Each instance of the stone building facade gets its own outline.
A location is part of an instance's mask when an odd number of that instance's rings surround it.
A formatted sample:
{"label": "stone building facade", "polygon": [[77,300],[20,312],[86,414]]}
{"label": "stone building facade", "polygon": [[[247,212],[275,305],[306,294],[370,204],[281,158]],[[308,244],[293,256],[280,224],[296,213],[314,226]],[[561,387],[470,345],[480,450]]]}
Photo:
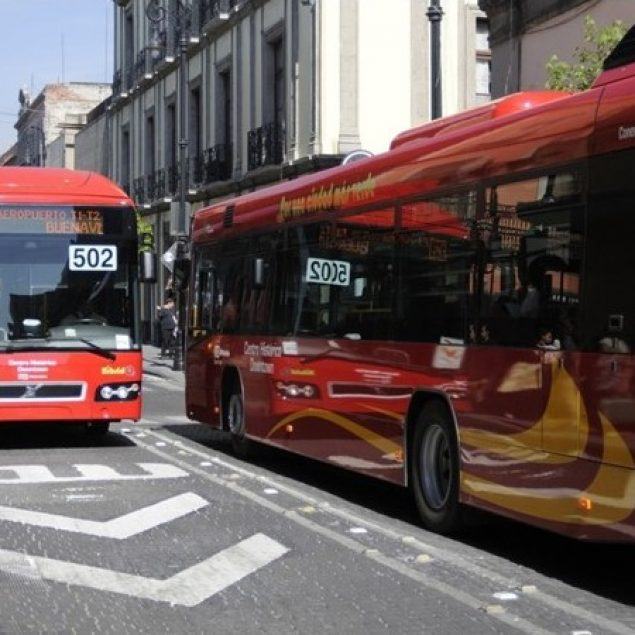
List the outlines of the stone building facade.
{"label": "stone building facade", "polygon": [[590,15],[600,27],[608,25],[617,20],[621,20],[628,26],[635,24],[635,3],[631,0],[479,0],[479,6],[487,14],[490,30],[490,46],[492,54],[491,81],[493,98],[523,90],[543,89],[547,80],[546,65],[550,57],[555,54],[562,60],[573,62],[575,49],[582,44],[585,17]]}
{"label": "stone building facade", "polygon": [[110,84],[73,82],[47,85],[33,100],[25,89],[21,90],[19,95],[20,109],[15,127],[17,131],[16,157],[15,162],[19,165],[42,165],[75,168],[75,135],[85,126],[87,114],[110,96],[112,88]]}
{"label": "stone building facade", "polygon": [[[429,3],[418,0],[162,0],[115,0],[115,74],[112,99],[103,115],[110,138],[109,174],[129,192],[154,230],[158,252],[163,253],[187,223],[175,218],[175,201],[180,199],[182,178],[187,184],[187,215],[210,202],[338,164],[348,153],[361,149],[374,153],[385,151],[395,134],[430,119],[430,22],[427,15]],[[486,19],[475,0],[458,0],[444,3],[441,24],[442,96],[443,114],[449,114],[489,100],[489,57]],[[162,298],[151,296],[146,303],[150,309]],[[161,297],[165,285],[162,280],[156,292]]]}

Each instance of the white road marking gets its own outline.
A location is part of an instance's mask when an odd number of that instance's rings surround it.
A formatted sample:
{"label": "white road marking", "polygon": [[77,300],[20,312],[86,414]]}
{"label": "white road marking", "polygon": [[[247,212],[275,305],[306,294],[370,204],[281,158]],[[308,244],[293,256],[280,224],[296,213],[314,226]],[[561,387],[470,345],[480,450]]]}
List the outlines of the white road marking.
{"label": "white road marking", "polygon": [[107,521],[94,521],[0,505],[0,520],[14,522],[65,531],[122,540],[138,534],[160,525],[184,516],[207,505],[208,501],[193,493],[185,493],[137,510]]}
{"label": "white road marking", "polygon": [[289,551],[286,547],[263,534],[258,533],[165,580],[150,578],[38,556],[31,556],[8,550],[0,550],[0,570],[18,574],[22,572],[26,577],[42,579],[140,598],[193,607],[277,559]]}
{"label": "white road marking", "polygon": [[146,473],[133,475],[127,474],[121,474],[108,466],[96,464],[76,464],[72,466],[79,472],[80,476],[55,476],[48,467],[41,465],[24,465],[4,466],[0,467],[0,475],[6,472],[13,472],[14,476],[7,478],[0,478],[1,485],[59,482],[94,481],[121,481],[177,478],[189,476],[188,472],[168,463],[136,463]]}

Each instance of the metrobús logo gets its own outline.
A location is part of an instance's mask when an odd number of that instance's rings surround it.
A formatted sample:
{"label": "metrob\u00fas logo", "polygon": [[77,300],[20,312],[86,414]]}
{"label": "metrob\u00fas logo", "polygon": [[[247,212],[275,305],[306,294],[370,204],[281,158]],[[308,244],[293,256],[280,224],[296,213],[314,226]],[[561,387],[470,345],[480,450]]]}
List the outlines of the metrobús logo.
{"label": "metrob\u00fas logo", "polygon": [[101,374],[105,376],[131,376],[135,374],[134,368],[132,365],[124,366],[115,366],[109,365],[101,368]]}
{"label": "metrob\u00fas logo", "polygon": [[229,358],[231,355],[230,351],[221,347],[220,345],[216,344],[213,349],[213,358],[216,360],[224,359],[225,358]]}

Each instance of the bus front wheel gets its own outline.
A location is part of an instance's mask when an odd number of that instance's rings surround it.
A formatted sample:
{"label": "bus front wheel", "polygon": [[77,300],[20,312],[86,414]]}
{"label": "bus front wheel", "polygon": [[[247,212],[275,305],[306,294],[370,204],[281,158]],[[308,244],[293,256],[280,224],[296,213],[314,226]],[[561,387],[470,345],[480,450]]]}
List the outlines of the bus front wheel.
{"label": "bus front wheel", "polygon": [[411,458],[411,482],[416,505],[424,525],[430,530],[444,534],[454,533],[461,528],[462,507],[459,502],[459,462],[458,443],[451,417],[446,406],[441,401],[431,401],[423,407],[417,419],[413,437],[413,452]]}
{"label": "bus front wheel", "polygon": [[227,413],[227,424],[231,437],[232,448],[236,456],[245,457],[249,454],[250,444],[248,440],[245,436],[246,430],[244,411],[244,403],[242,393],[239,388],[234,388],[228,400]]}

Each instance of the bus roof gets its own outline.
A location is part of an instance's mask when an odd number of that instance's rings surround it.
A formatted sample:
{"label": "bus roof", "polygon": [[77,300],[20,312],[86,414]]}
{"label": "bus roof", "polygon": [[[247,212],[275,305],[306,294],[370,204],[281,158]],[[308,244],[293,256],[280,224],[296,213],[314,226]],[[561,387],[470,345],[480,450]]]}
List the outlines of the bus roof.
{"label": "bus roof", "polygon": [[120,187],[103,175],[87,171],[45,167],[8,167],[0,167],[0,203],[91,205],[133,206],[132,201]]}
{"label": "bus roof", "polygon": [[450,116],[435,120],[401,133],[395,137],[391,143],[390,148],[394,149],[404,144],[418,139],[435,137],[484,121],[495,119],[515,113],[529,110],[536,107],[568,96],[571,92],[559,91],[526,91],[504,97]]}
{"label": "bus roof", "polygon": [[[331,211],[353,212],[366,209],[394,208],[396,203],[432,192],[439,193],[496,179],[513,178],[514,174],[566,165],[598,154],[635,148],[635,104],[631,98],[635,88],[635,60],[621,55],[626,64],[619,66],[609,65],[589,90],[577,93],[543,91],[518,93],[462,113],[434,121],[397,136],[388,151],[346,165],[342,165],[216,203],[198,211],[193,219],[192,240],[205,242],[222,233],[228,235],[262,226],[281,226],[289,221],[304,220]],[[635,39],[635,33],[632,29],[624,40]]]}
{"label": "bus roof", "polygon": [[193,220],[192,235],[193,241],[207,241],[219,233],[246,230],[257,226],[283,224],[292,220],[306,219],[331,210],[352,211],[370,206],[393,205],[400,199],[421,195],[431,191],[440,192],[509,174],[513,170],[529,170],[545,165],[564,163],[587,156],[590,151],[600,91],[589,91],[546,101],[528,110],[523,109],[495,118],[486,118],[435,136],[414,134],[410,141],[399,144],[386,152],[343,166],[339,166],[220,202],[198,211]]}

